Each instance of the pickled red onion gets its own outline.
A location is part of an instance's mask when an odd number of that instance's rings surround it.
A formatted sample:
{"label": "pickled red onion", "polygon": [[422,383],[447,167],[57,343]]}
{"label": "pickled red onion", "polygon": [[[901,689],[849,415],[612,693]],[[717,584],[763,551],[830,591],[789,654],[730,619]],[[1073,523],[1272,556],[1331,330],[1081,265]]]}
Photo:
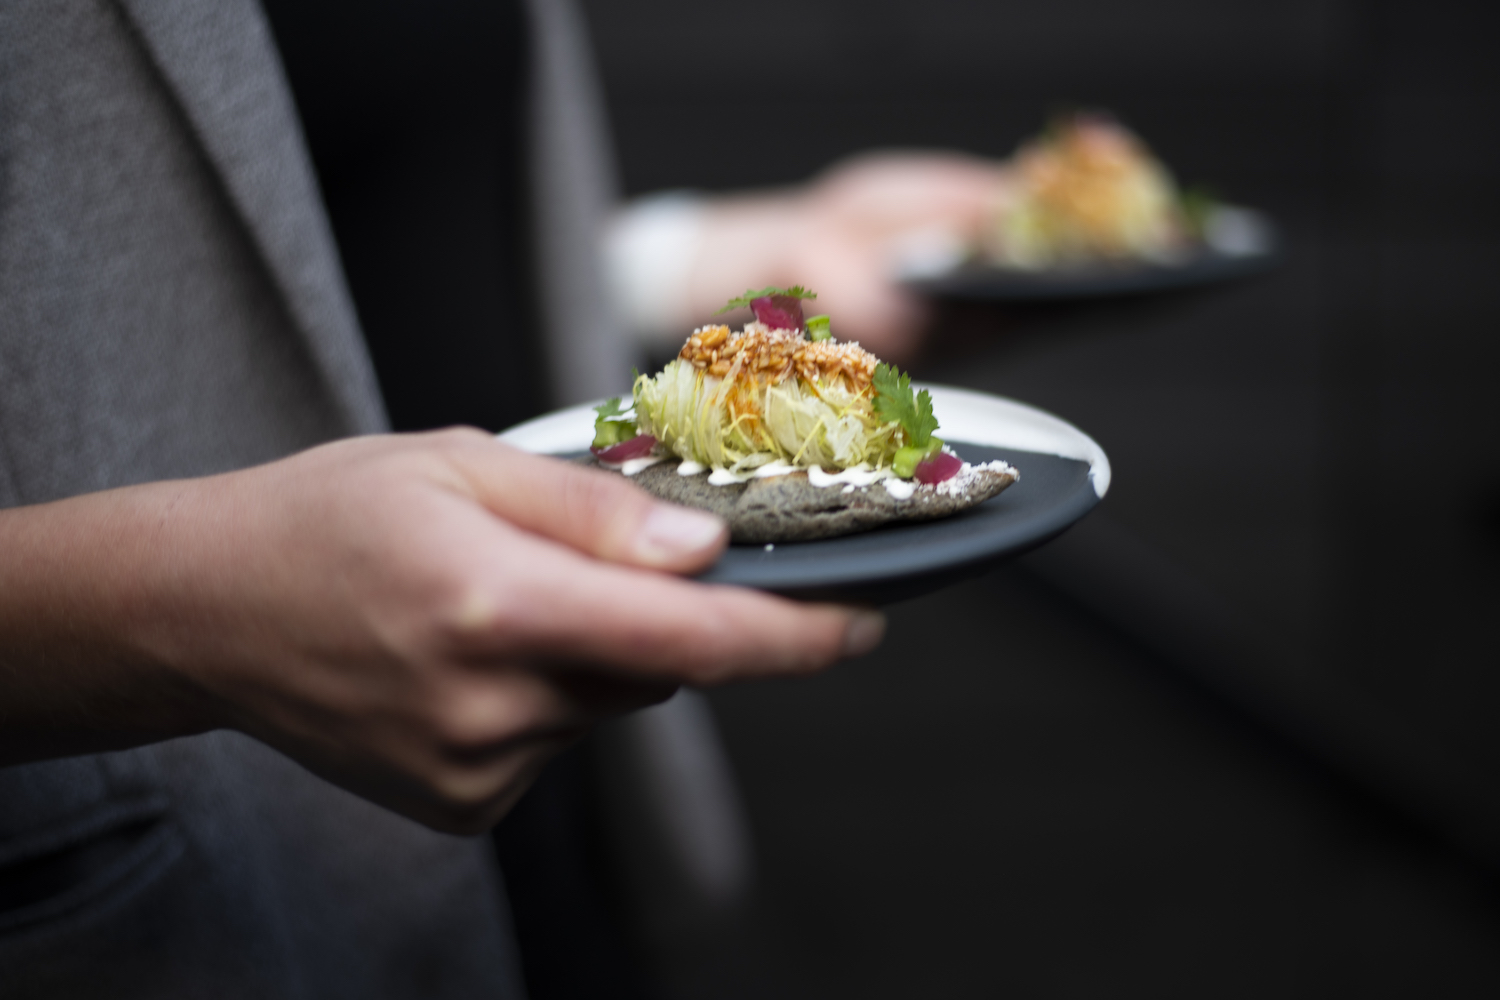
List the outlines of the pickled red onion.
{"label": "pickled red onion", "polygon": [[962,469],[963,463],[957,456],[947,452],[940,452],[932,457],[917,464],[912,477],[920,483],[930,485],[945,481],[955,476]]}
{"label": "pickled red onion", "polygon": [[627,441],[608,447],[590,449],[597,458],[604,462],[619,464],[631,459],[644,457],[650,454],[658,441],[653,435],[643,434]]}
{"label": "pickled red onion", "polygon": [[751,300],[751,307],[758,321],[773,329],[787,329],[800,331],[805,324],[800,299],[794,296],[765,296]]}

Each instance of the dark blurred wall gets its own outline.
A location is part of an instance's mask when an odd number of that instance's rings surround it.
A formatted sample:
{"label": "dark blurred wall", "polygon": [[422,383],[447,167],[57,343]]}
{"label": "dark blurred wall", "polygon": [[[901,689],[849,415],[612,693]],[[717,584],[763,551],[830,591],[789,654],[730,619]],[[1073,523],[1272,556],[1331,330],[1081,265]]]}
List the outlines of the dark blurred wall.
{"label": "dark blurred wall", "polygon": [[1211,178],[1229,187],[1303,177],[1325,169],[1324,129],[1329,91],[1350,60],[1357,12],[1330,2],[984,2],[980,0],[771,2],[746,4],[652,1],[632,4],[588,3],[606,73],[629,188],[636,191],[671,185],[722,187],[796,180],[838,156],[871,146],[910,145],[948,146],[991,155],[1006,154],[1058,104],[1098,104],[1115,109],[1149,138],[1185,177]]}
{"label": "dark blurred wall", "polygon": [[[1298,761],[1278,778],[1316,798],[1348,779],[1424,830],[1426,858],[1462,856],[1444,878],[1489,885],[1500,865],[1500,680],[1491,627],[1500,612],[1500,391],[1500,62],[1491,53],[1500,17],[1480,3],[1214,2],[771,0],[756,4],[655,0],[627,3],[587,2],[630,192],[677,186],[715,189],[794,182],[848,153],[872,147],[933,146],[1004,156],[1058,105],[1108,107],[1144,136],[1181,178],[1273,214],[1289,241],[1285,264],[1270,277],[1195,295],[1075,309],[947,312],[919,376],[1009,394],[1060,413],[1097,437],[1115,461],[1115,486],[1101,510],[1074,533],[1071,568],[1117,578],[1150,608],[1112,609],[1109,583],[1072,580],[1066,567],[1006,570],[993,582],[895,614],[896,629],[940,628],[980,689],[1016,666],[985,650],[995,628],[1015,628],[1037,674],[1066,673],[1065,637],[1112,621],[1123,658],[1195,691],[1198,719],[1171,738],[1155,715],[1150,738],[1179,742],[1154,758],[1139,787],[1169,802],[1173,760],[1217,759],[1198,723],[1270,761],[1289,733]],[[717,698],[761,814],[815,799],[808,774],[860,781],[848,740],[880,748],[892,718],[855,733],[880,697],[862,684],[923,681],[916,667],[877,656],[861,681],[858,666],[806,685]],[[1012,758],[940,754],[957,708],[917,699],[900,725],[928,783],[1014,774]],[[1126,750],[1068,730],[1075,742],[1039,745],[1028,777],[1064,796]],[[1493,894],[1483,897],[1443,940],[1499,941]],[[973,616],[986,600],[1016,600],[1057,604],[1054,633],[1021,634],[1052,614]],[[1268,956],[1286,944],[1206,910],[1178,926],[1261,940]],[[782,815],[761,820],[773,857],[812,871]],[[1456,962],[1491,986],[1500,990],[1496,949],[1478,946]],[[1196,646],[1184,641],[1203,598],[1230,623]],[[1110,705],[1101,651],[1091,681],[1076,680],[1079,705]],[[1062,884],[1103,844],[1049,862]],[[1190,877],[1162,855],[1140,886]],[[936,851],[943,835],[914,821],[905,844]],[[1210,785],[1266,788],[1224,762]],[[1331,872],[1325,852],[1263,862]],[[1420,904],[1379,897],[1419,925],[1437,926]],[[1284,808],[1243,792],[1243,821]],[[1083,918],[1066,930],[1091,946],[1109,934]],[[1113,800],[1080,792],[1078,823]],[[839,713],[822,743],[811,703]],[[1148,717],[1124,706],[1111,740]],[[1130,919],[1125,890],[1098,919]],[[1222,850],[1230,867],[1255,850],[1239,842]],[[1396,946],[1365,955],[1373,969],[1402,950]],[[1292,888],[1265,912],[1303,905]],[[791,742],[805,751],[794,769],[779,748]],[[1158,823],[1140,848],[1175,836]],[[1040,792],[1029,806],[1044,812],[1056,804]],[[850,820],[850,837],[879,836]],[[991,858],[991,874],[1018,862]],[[1246,889],[1227,881],[1217,899]]]}
{"label": "dark blurred wall", "polygon": [[1051,318],[994,316],[994,337],[962,344],[963,364],[946,361],[940,337],[929,374],[989,385],[1055,408],[1101,439],[1118,463],[1118,486],[1106,508],[1327,664],[1433,718],[1500,769],[1500,672],[1487,638],[1497,595],[1496,505],[1500,503],[1500,394],[1492,385],[1500,360],[1500,61],[1486,55],[1500,19],[1481,3],[1189,2],[770,1],[754,5],[657,0],[623,4],[587,3],[603,65],[628,189],[635,192],[676,185],[711,189],[793,182],[848,153],[872,147],[935,146],[1003,156],[1062,104],[1109,107],[1143,135],[1183,179],[1270,211],[1289,233],[1289,263],[1271,280],[1194,299]]}

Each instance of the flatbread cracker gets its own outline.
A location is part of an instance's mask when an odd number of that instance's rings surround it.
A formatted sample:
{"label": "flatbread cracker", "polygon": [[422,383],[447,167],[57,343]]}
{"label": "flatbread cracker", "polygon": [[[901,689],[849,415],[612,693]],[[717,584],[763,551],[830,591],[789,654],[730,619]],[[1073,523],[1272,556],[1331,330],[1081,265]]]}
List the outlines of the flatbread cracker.
{"label": "flatbread cracker", "polygon": [[866,531],[889,523],[929,520],[949,516],[995,496],[1019,479],[1016,470],[1000,462],[968,467],[952,479],[935,485],[905,484],[915,486],[908,498],[898,500],[881,481],[861,488],[836,485],[821,488],[811,485],[805,472],[752,480],[742,484],[723,486],[709,485],[707,472],[681,477],[675,459],[653,465],[630,477],[632,482],[660,499],[712,512],[729,523],[732,542],[743,544],[778,543],[824,539]]}

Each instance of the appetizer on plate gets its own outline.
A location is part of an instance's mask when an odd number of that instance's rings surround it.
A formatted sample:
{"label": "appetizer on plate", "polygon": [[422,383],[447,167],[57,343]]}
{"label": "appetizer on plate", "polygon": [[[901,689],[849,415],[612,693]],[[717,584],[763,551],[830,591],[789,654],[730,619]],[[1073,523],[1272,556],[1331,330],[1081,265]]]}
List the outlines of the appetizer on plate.
{"label": "appetizer on plate", "polygon": [[914,391],[908,376],[881,362],[856,343],[836,340],[828,316],[803,317],[802,303],[816,294],[798,286],[750,291],[720,311],[749,306],[756,317],[737,332],[722,324],[699,328],[658,375],[636,375],[629,405],[616,398],[598,407],[592,451],[600,464],[632,477],[641,487],[664,499],[712,511],[728,520],[735,543],[769,543],[826,538],[865,530],[893,522],[944,517],[985,501],[1016,481],[1019,473],[1004,463],[967,464],[935,434],[940,425],[927,390]]}
{"label": "appetizer on plate", "polygon": [[1200,239],[1203,218],[1211,206],[1203,195],[1181,195],[1170,174],[1137,137],[1117,122],[1098,114],[1077,114],[1059,118],[1040,136],[1023,145],[1012,160],[1013,187],[1001,201],[983,249],[994,264],[1031,270],[1109,260],[1176,261]]}

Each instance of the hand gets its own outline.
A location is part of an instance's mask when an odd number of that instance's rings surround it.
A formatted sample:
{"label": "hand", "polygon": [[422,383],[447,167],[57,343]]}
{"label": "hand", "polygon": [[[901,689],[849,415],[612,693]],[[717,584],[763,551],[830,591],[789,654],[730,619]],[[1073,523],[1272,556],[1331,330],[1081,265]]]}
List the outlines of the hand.
{"label": "hand", "polygon": [[1006,187],[1004,168],[988,161],[952,154],[867,154],[838,164],[802,187],[710,201],[704,221],[701,251],[690,280],[690,300],[696,321],[702,322],[727,299],[752,286],[804,284],[820,294],[808,311],[831,314],[836,337],[859,342],[886,360],[905,361],[916,351],[928,317],[925,303],[893,282],[894,256],[902,240],[920,234],[940,234],[962,247],[974,246]]}
{"label": "hand", "polygon": [[516,451],[477,431],[336,442],[269,465],[223,476],[130,488],[0,514],[0,550],[20,554],[0,565],[0,646],[13,655],[0,672],[0,725],[16,758],[15,733],[79,732],[82,740],[125,745],[223,726],[260,738],[337,784],[439,829],[475,832],[496,822],[547,759],[599,719],[667,697],[676,686],[814,670],[878,642],[879,617],[831,607],[802,605],[735,588],[705,586],[670,576],[709,565],[727,541],[724,525],[711,516],[657,502],[619,477]]}

